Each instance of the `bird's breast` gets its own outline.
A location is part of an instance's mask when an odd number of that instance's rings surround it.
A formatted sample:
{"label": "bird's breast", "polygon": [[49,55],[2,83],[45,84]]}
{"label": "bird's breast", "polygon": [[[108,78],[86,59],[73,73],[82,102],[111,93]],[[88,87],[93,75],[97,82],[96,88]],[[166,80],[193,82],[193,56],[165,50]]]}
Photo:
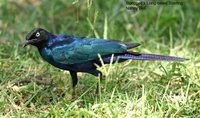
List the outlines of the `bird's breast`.
{"label": "bird's breast", "polygon": [[44,60],[51,64],[52,65],[58,68],[62,69],[67,70],[68,66],[64,64],[59,63],[54,61],[52,53],[50,49],[46,48],[41,48],[43,49],[39,49],[40,54]]}
{"label": "bird's breast", "polygon": [[48,61],[50,63],[52,60],[53,62],[52,53],[51,55],[51,50],[46,48],[41,48],[43,49],[39,49],[40,54],[44,60]]}
{"label": "bird's breast", "polygon": [[41,48],[43,49],[39,49],[40,54],[45,61],[46,61],[55,67],[59,68],[60,69],[67,70],[71,70],[70,66],[71,67],[72,66],[65,64],[59,63],[54,60],[53,57],[51,49],[45,48]]}
{"label": "bird's breast", "polygon": [[80,72],[87,72],[91,70],[96,69],[96,66],[92,63],[94,62],[89,62],[77,64],[70,65],[59,63],[55,61],[54,62],[53,56],[51,50],[47,48],[42,48],[44,49],[39,49],[40,54],[44,60],[51,64],[52,65],[60,69],[66,70],[70,70]]}

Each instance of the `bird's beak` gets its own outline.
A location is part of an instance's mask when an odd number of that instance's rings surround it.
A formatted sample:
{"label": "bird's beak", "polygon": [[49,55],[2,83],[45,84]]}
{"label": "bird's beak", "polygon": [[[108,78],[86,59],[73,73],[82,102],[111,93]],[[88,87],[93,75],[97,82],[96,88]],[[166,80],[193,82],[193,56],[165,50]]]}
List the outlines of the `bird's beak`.
{"label": "bird's beak", "polygon": [[31,41],[27,40],[23,43],[23,47],[25,47],[31,43],[29,42]]}

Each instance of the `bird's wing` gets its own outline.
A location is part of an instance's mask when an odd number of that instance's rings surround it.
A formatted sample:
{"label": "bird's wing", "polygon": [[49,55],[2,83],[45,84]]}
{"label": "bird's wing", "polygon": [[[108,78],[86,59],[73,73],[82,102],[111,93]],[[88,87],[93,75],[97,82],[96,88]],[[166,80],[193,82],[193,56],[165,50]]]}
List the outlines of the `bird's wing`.
{"label": "bird's wing", "polygon": [[67,64],[75,64],[82,63],[98,59],[98,54],[102,55],[100,56],[105,56],[117,53],[123,53],[127,51],[128,47],[127,45],[122,43],[110,40],[99,39],[95,38],[91,38],[79,39],[76,37],[75,37],[76,39],[72,41],[70,41],[70,43],[67,41],[58,42],[51,47],[52,56],[55,61],[60,63]]}

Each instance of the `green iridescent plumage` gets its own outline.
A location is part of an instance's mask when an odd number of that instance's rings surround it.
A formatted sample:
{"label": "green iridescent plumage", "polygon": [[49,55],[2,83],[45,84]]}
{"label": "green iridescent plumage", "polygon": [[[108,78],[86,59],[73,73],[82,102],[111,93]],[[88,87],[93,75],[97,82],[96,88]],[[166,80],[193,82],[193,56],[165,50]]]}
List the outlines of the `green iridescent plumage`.
{"label": "green iridescent plumage", "polygon": [[123,53],[127,51],[127,47],[126,45],[121,43],[108,40],[98,39],[77,39],[75,40],[69,44],[68,43],[63,41],[63,42],[64,43],[55,45],[49,49],[51,49],[53,59],[58,62],[65,64],[75,64],[87,62],[89,61],[98,59],[98,55],[99,53],[102,57],[110,55],[116,53]]}
{"label": "green iridescent plumage", "polygon": [[[110,63],[111,59],[111,55],[114,54],[113,61],[112,60],[113,63],[117,61],[122,62],[130,59],[131,60],[154,60],[177,61],[183,61],[188,59],[183,58],[153,54],[149,54],[132,52],[127,49],[131,49],[140,45],[137,43],[125,43],[118,41],[108,40],[96,38],[84,38],[71,35],[57,35],[52,34],[45,30],[41,28],[36,28],[31,31],[26,37],[26,41],[24,45],[25,46],[30,44],[36,46],[44,60],[45,60],[55,67],[65,70],[69,70],[72,78],[72,80],[73,86],[74,88],[78,81],[77,76],[77,72],[84,72],[89,73],[93,75],[98,76],[100,75],[100,79],[102,79],[102,74],[101,72],[97,70],[96,63],[100,66],[102,66],[99,59],[98,54],[101,55],[102,59],[105,64]],[[97,89],[98,91],[98,86]]]}

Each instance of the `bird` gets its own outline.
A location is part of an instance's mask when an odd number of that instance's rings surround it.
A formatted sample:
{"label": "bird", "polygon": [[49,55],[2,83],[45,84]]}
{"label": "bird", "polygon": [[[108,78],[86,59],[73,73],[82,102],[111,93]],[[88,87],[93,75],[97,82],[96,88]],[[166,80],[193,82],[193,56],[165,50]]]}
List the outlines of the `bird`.
{"label": "bird", "polygon": [[[114,63],[116,62],[120,63],[129,60],[152,60],[175,61],[184,61],[189,59],[180,57],[160,55],[158,54],[152,54],[136,52],[131,51],[130,49],[138,47],[141,44],[137,43],[127,42],[123,42],[116,40],[110,40],[99,38],[90,38],[75,36],[74,35],[62,34],[56,35],[42,28],[35,28],[29,32],[26,36],[25,41],[23,47],[30,45],[35,46],[38,50],[42,58],[49,63],[55,67],[60,69],[69,71],[71,77],[73,90],[78,82],[77,72],[89,73],[93,75],[99,77],[100,81],[102,80],[102,72],[98,70],[97,65],[102,67],[102,60],[104,64]],[[97,83],[96,94],[98,94],[99,87]],[[101,60],[99,57],[100,54]]]}

